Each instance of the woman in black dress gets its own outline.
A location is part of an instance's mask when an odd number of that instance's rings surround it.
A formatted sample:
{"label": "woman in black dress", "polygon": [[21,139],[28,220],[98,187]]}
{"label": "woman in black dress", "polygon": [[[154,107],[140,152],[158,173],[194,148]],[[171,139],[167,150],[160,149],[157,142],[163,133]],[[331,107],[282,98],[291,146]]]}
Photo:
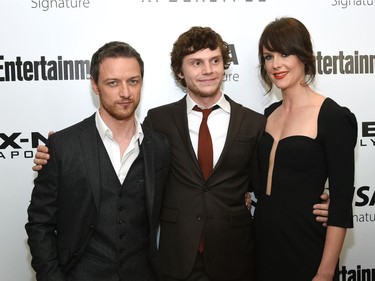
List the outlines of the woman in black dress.
{"label": "woman in black dress", "polygon": [[[293,18],[281,18],[270,23],[262,33],[259,43],[259,55],[261,76],[270,92],[273,85],[281,90],[283,100],[273,104],[266,109],[267,125],[258,147],[261,182],[255,214],[255,226],[257,246],[257,257],[260,281],[325,281],[338,280],[338,261],[345,237],[347,228],[353,227],[352,212],[352,202],[354,191],[354,150],[357,139],[357,124],[355,116],[348,108],[342,107],[330,98],[320,95],[310,87],[316,73],[314,56],[309,32],[301,22]],[[327,229],[318,223],[311,211],[311,206],[319,201],[319,196],[323,192],[327,178],[330,195],[330,203]]]}

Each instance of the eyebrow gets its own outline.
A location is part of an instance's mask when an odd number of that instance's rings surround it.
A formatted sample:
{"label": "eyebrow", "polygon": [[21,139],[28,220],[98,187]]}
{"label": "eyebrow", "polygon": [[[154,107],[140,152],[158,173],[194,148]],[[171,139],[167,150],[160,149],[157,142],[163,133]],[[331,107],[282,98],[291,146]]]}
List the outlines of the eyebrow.
{"label": "eyebrow", "polygon": [[206,60],[221,59],[223,58],[222,55],[218,55],[216,56],[215,56],[207,58],[198,57],[188,58],[187,61],[201,60],[202,61],[208,59]]}

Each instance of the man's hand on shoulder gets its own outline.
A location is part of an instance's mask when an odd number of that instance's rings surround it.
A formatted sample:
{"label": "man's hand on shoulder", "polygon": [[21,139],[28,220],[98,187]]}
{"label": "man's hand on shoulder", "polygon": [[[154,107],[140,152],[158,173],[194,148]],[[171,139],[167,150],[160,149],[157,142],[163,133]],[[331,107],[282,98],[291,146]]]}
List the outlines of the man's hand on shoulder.
{"label": "man's hand on shoulder", "polygon": [[[49,151],[47,146],[43,145],[38,145],[37,149],[37,153],[35,155],[33,162],[35,165],[31,167],[33,171],[38,171],[42,169],[44,164],[45,165],[46,165],[50,157],[50,156],[48,153]],[[49,136],[53,134],[55,132],[51,131],[50,131],[48,135]]]}
{"label": "man's hand on shoulder", "polygon": [[50,157],[50,156],[48,153],[48,147],[44,145],[38,145],[37,150],[37,152],[33,161],[35,165],[32,168],[33,171],[38,171],[42,169],[44,164],[45,165],[46,165]]}

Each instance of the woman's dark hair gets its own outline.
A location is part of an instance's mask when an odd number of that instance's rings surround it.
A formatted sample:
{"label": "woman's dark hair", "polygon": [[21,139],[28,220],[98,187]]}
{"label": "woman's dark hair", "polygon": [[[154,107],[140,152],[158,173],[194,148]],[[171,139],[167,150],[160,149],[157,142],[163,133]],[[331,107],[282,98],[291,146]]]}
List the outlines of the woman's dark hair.
{"label": "woman's dark hair", "polygon": [[228,69],[231,62],[230,51],[228,44],[224,41],[221,36],[209,27],[203,27],[195,26],[190,29],[184,33],[180,35],[174,44],[171,54],[171,68],[174,74],[175,81],[184,87],[187,87],[185,79],[181,79],[178,75],[182,73],[182,66],[183,58],[198,51],[209,48],[211,50],[220,49],[224,64],[224,69]]}
{"label": "woman's dark hair", "polygon": [[268,76],[265,67],[265,59],[263,55],[263,46],[270,51],[277,52],[288,55],[295,55],[305,64],[305,74],[308,79],[305,83],[306,85],[311,83],[314,81],[316,73],[316,63],[311,40],[310,34],[306,27],[297,19],[289,17],[283,17],[273,21],[266,26],[260,38],[258,54],[260,66],[260,74],[268,89],[267,93],[271,91],[273,85],[271,80]]}
{"label": "woman's dark hair", "polygon": [[90,70],[90,74],[95,83],[98,83],[100,63],[107,58],[117,58],[121,57],[130,58],[136,58],[139,64],[141,72],[142,79],[144,75],[144,63],[139,53],[130,45],[126,43],[117,41],[113,41],[108,43],[107,43],[97,50],[92,56]]}

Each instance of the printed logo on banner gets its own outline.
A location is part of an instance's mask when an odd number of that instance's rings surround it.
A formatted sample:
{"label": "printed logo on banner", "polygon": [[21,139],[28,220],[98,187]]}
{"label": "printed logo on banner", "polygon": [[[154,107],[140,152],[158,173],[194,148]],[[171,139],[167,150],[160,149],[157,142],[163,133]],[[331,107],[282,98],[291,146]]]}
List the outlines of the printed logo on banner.
{"label": "printed logo on banner", "polygon": [[336,7],[344,9],[351,7],[355,8],[356,7],[368,7],[375,6],[375,1],[373,0],[333,0],[331,5],[334,7]]}
{"label": "printed logo on banner", "polygon": [[[356,210],[362,210],[361,207],[366,207],[366,210],[374,210],[375,202],[375,190],[369,186],[362,186],[356,189],[356,195],[355,204]],[[371,213],[366,212],[364,213],[357,213],[353,215],[353,218],[356,223],[371,223],[375,222],[375,212]],[[370,207],[372,208],[367,208]]]}
{"label": "printed logo on banner", "polygon": [[362,268],[362,266],[357,264],[356,269],[351,269],[346,266],[342,266],[339,275],[339,280],[342,281],[374,281],[375,279],[375,268]]}
{"label": "printed logo on banner", "polygon": [[19,81],[34,81],[45,80],[49,81],[62,80],[85,80],[90,78],[90,61],[85,59],[79,60],[66,60],[61,56],[57,56],[57,60],[52,59],[48,60],[45,56],[41,56],[39,60],[29,61],[31,60],[24,60],[21,56],[17,56],[15,60],[9,61],[5,59],[4,55],[0,55],[0,82]]}
{"label": "printed logo on banner", "polygon": [[375,147],[375,121],[369,121],[365,122],[362,122],[362,136],[359,140],[359,145],[362,147]]}
{"label": "printed logo on banner", "polygon": [[[240,78],[240,77],[239,73],[233,72],[230,73],[226,72],[225,72],[223,80],[225,82],[239,82]],[[235,46],[234,44],[229,44],[228,43],[231,54],[232,62],[233,65],[239,65],[239,63],[236,51]]]}
{"label": "printed logo on banner", "polygon": [[25,138],[21,132],[7,133],[0,132],[0,160],[12,159],[29,158],[34,158],[34,152],[40,141],[44,143],[47,141],[47,138],[38,132],[32,132],[27,136]]}
{"label": "printed logo on banner", "polygon": [[49,11],[51,9],[75,9],[90,8],[90,0],[30,0],[32,9],[40,9],[45,12]]}
{"label": "printed logo on banner", "polygon": [[360,54],[357,50],[352,53],[346,53],[343,51],[338,51],[338,55],[330,55],[324,54],[320,51],[318,51],[316,56],[317,68],[317,73],[326,75],[337,74],[374,74],[375,62],[375,54]]}

